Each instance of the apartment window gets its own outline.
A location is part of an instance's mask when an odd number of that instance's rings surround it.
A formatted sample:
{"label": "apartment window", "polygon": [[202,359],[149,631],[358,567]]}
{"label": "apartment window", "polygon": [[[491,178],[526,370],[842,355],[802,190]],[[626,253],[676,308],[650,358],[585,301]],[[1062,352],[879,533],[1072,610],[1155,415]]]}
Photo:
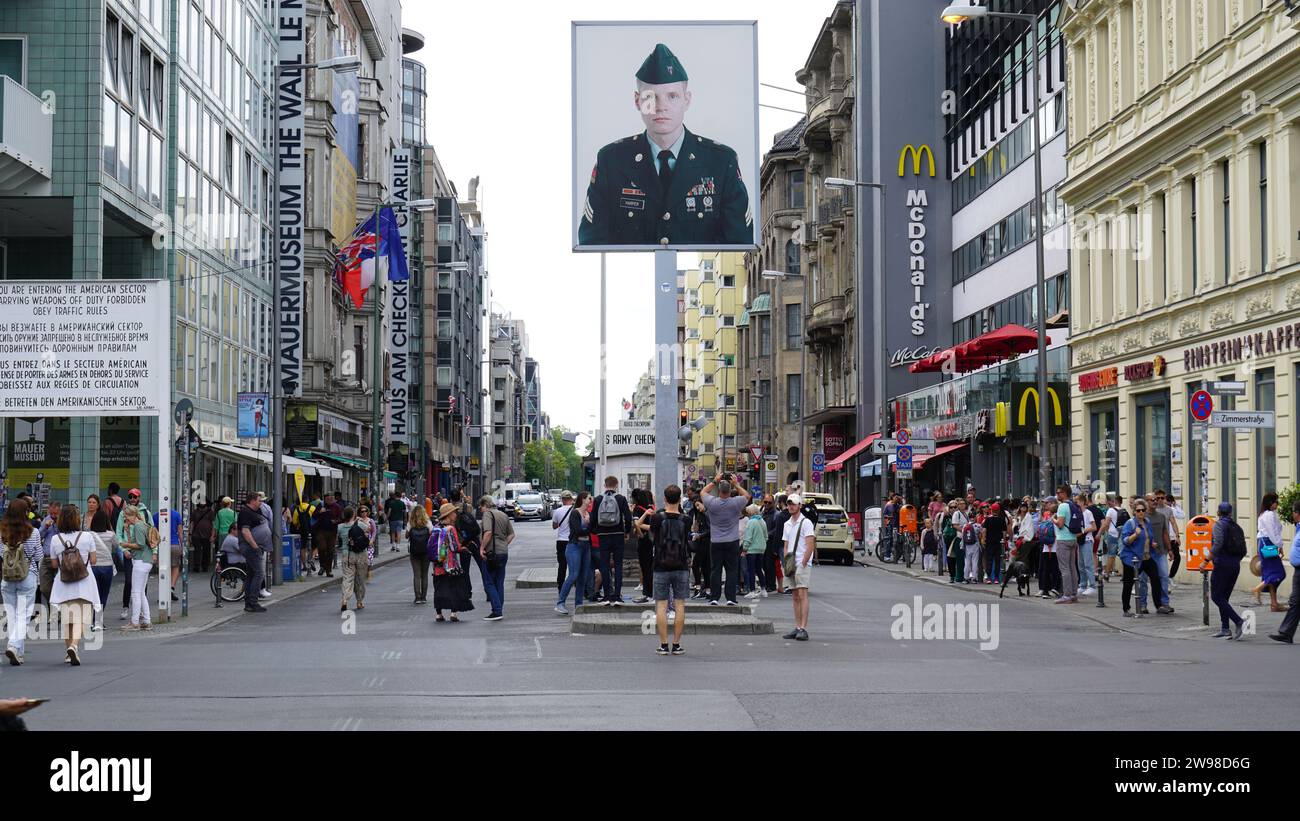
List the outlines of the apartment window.
{"label": "apartment window", "polygon": [[735,279],[734,275],[724,275],[722,278],[722,287],[727,288],[734,287],[735,283]]}
{"label": "apartment window", "polygon": [[757,344],[759,356],[769,356],[771,353],[771,317],[759,315],[755,317],[755,328],[757,332]]}
{"label": "apartment window", "polygon": [[714,344],[713,340],[702,340],[702,350],[707,352],[714,350]]}
{"label": "apartment window", "polygon": [[1199,283],[1198,266],[1199,261],[1198,254],[1199,239],[1198,234],[1197,193],[1197,184],[1194,176],[1187,181],[1187,194],[1189,198],[1190,212],[1191,271],[1193,288]]}
{"label": "apartment window", "polygon": [[789,198],[788,207],[792,209],[801,209],[805,207],[805,173],[802,169],[790,171],[788,175],[788,182]]}
{"label": "apartment window", "polygon": [[1167,202],[1167,196],[1163,193],[1159,195],[1161,246],[1160,263],[1160,282],[1158,294],[1159,299],[1163,300],[1168,293],[1168,259]]}
{"label": "apartment window", "polygon": [[703,385],[714,385],[714,374],[706,374],[703,378]]}
{"label": "apartment window", "polygon": [[[1277,453],[1275,428],[1262,428],[1255,431],[1256,497],[1270,491],[1277,491]],[[1273,367],[1256,371],[1255,378],[1255,411],[1276,411],[1275,374]]]}
{"label": "apartment window", "polygon": [[801,303],[785,305],[785,325],[786,333],[785,350],[798,350],[802,345],[802,324]]}
{"label": "apartment window", "polygon": [[354,367],[357,381],[363,381],[365,377],[365,358],[364,329],[359,325],[354,327],[354,341],[353,345]]}
{"label": "apartment window", "polygon": [[800,273],[800,246],[792,239],[787,241],[785,248],[785,273],[797,275]]}
{"label": "apartment window", "polygon": [[1223,268],[1223,284],[1227,284],[1231,277],[1231,204],[1230,171],[1229,160],[1224,160],[1221,164],[1221,177],[1223,189],[1222,202]]}
{"label": "apartment window", "polygon": [[0,37],[0,75],[7,75],[20,84],[25,84],[24,39],[15,37]]}
{"label": "apartment window", "polygon": [[734,316],[723,316],[721,319],[723,327],[734,327],[736,320]]}
{"label": "apartment window", "polygon": [[715,310],[713,306],[704,306],[702,309],[702,315],[706,317],[714,316]]}
{"label": "apartment window", "polygon": [[436,385],[439,387],[450,387],[452,383],[452,368],[447,366],[439,366],[436,370]]}
{"label": "apartment window", "polygon": [[798,423],[802,417],[802,395],[801,374],[786,374],[786,392],[787,400],[786,423]]}
{"label": "apartment window", "polygon": [[1268,227],[1269,212],[1268,207],[1268,185],[1267,142],[1259,142],[1258,147],[1259,179],[1258,183],[1259,193],[1259,224],[1260,274],[1269,270]]}
{"label": "apartment window", "polygon": [[[1236,437],[1234,428],[1219,428],[1218,432],[1220,440],[1220,454],[1219,501],[1226,501],[1235,506],[1236,502],[1237,472]],[[1218,396],[1215,401],[1216,409],[1227,410],[1235,410],[1235,396]],[[1219,379],[1230,380],[1236,379],[1235,374],[1229,373]]]}

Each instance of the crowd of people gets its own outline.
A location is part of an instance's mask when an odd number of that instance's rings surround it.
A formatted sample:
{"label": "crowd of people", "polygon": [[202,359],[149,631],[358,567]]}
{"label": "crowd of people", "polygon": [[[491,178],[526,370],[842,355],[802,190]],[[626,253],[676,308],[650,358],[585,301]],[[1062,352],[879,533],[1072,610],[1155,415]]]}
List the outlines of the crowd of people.
{"label": "crowd of people", "polygon": [[[948,574],[950,584],[1001,584],[1010,576],[1036,578],[1039,596],[1066,606],[1096,595],[1098,586],[1119,576],[1124,618],[1136,618],[1152,614],[1173,614],[1169,592],[1182,561],[1182,539],[1187,516],[1172,494],[1162,489],[1126,499],[1116,492],[1094,495],[1061,485],[1052,499],[979,499],[972,489],[965,497],[945,500],[941,492],[932,493],[919,519],[924,522],[919,533],[923,571]],[[1220,613],[1221,628],[1216,637],[1242,639],[1242,618],[1228,601],[1248,552],[1244,533],[1235,519],[1231,503],[1220,503],[1211,533],[1212,599]],[[1279,604],[1276,592],[1287,575],[1281,557],[1283,542],[1276,492],[1264,495],[1257,523],[1258,538],[1252,568],[1262,580],[1251,592],[1257,605],[1263,592],[1270,593],[1270,610],[1288,614],[1273,639],[1290,643],[1296,630],[1297,596],[1293,590],[1290,605]],[[890,541],[902,538],[904,499],[895,493],[882,508],[882,538]],[[1289,555],[1293,566],[1300,566],[1300,528]],[[1293,522],[1300,522],[1300,503],[1288,514]]]}
{"label": "crowd of people", "polygon": [[[651,490],[633,488],[630,501],[618,491],[617,477],[606,477],[601,495],[564,493],[551,521],[556,540],[558,599],[553,610],[567,616],[570,593],[577,608],[586,601],[616,608],[629,601],[623,594],[624,557],[629,545],[634,545],[641,581],[633,604],[655,603],[660,653],[680,655],[686,600],[698,600],[717,607],[736,607],[740,598],[755,599],[777,592],[793,595],[796,628],[784,638],[807,641],[808,592],[815,549],[812,524],[816,519],[815,508],[804,503],[795,486],[778,496],[766,495],[757,503],[743,486],[723,473],[704,486],[666,486],[660,509]],[[674,621],[674,638],[670,645],[667,633],[668,620]]]}

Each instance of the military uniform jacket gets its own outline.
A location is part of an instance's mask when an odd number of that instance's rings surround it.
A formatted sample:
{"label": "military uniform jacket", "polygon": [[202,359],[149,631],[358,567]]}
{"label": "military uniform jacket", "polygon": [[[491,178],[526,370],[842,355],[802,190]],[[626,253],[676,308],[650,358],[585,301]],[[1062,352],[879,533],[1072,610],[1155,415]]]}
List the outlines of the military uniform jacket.
{"label": "military uniform jacket", "polygon": [[607,145],[600,150],[588,186],[579,233],[579,245],[664,245],[753,244],[752,213],[734,149],[694,134],[687,129],[667,192],[662,189],[658,173],[657,149],[644,132]]}

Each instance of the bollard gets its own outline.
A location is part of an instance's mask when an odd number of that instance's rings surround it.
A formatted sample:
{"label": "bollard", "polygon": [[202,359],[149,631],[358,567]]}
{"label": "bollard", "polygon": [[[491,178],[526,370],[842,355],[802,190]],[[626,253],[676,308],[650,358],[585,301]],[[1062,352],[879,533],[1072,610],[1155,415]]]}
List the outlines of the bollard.
{"label": "bollard", "polygon": [[1201,570],[1203,585],[1203,623],[1206,627],[1210,625],[1210,596],[1209,575],[1207,571]]}
{"label": "bollard", "polygon": [[1096,607],[1101,608],[1106,607],[1104,600],[1105,575],[1103,566],[1101,562],[1097,560],[1095,570],[1097,582],[1097,602]]}

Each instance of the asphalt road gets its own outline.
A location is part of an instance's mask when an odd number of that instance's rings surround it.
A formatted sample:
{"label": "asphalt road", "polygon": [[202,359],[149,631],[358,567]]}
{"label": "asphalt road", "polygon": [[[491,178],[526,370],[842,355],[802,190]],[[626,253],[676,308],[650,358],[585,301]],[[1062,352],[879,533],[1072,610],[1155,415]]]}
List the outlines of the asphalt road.
{"label": "asphalt road", "polygon": [[401,562],[377,571],[352,634],[345,633],[337,585],[281,602],[264,614],[247,614],[205,632],[183,637],[106,641],[103,648],[85,652],[79,669],[63,665],[61,647],[51,642],[28,643],[26,666],[0,668],[0,696],[45,696],[54,702],[25,716],[31,729],[258,729],[375,730],[428,729],[1019,729],[1275,729],[1283,695],[1297,668],[1296,651],[1258,636],[1240,643],[1147,638],[1122,633],[1060,611],[1008,598],[999,609],[999,646],[981,651],[978,641],[892,639],[891,608],[921,595],[926,603],[990,603],[990,598],[857,566],[815,568],[809,643],[782,640],[793,623],[789,596],[761,599],[757,614],[775,619],[776,636],[686,636],[684,657],[657,657],[653,636],[571,636],[568,619],[554,614],[552,590],[514,590],[513,579],[526,567],[554,566],[554,544],[547,524],[523,523],[509,561],[506,620],[488,624],[480,581],[475,579],[476,609],[461,624],[435,623],[432,605],[413,607],[409,566]]}

